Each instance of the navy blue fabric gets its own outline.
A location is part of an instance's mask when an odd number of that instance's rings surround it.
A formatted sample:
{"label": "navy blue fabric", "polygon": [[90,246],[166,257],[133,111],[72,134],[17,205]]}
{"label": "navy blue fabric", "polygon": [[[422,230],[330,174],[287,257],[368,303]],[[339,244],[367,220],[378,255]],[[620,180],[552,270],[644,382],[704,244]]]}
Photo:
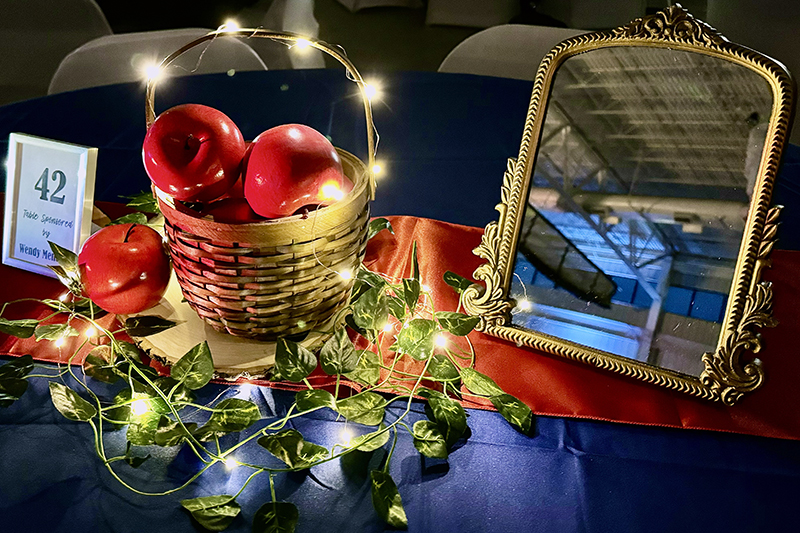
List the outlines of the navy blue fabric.
{"label": "navy blue fabric", "polygon": [[[407,435],[401,436],[389,469],[401,492],[412,532],[561,532],[792,531],[796,523],[796,504],[800,495],[800,443],[766,438],[540,417],[530,438],[511,429],[496,412],[469,410],[470,438],[455,450],[447,461],[421,458]],[[95,455],[89,425],[66,420],[52,408],[45,379],[31,379],[31,388],[20,401],[0,412],[0,529],[5,533],[39,532],[68,533],[79,531],[172,533],[195,530],[179,499],[237,491],[251,471],[243,467],[229,471],[220,464],[183,492],[163,498],[134,495],[113,479]],[[386,452],[358,453],[303,473],[276,476],[277,498],[295,503],[300,510],[299,532],[377,532],[390,530],[374,515],[369,488],[369,471],[380,466]],[[180,484],[200,468],[199,462],[187,450],[148,448],[151,457],[137,471],[118,461],[116,471],[127,481],[141,490],[166,490]],[[200,401],[229,397],[249,398],[257,403],[264,417],[283,414],[293,398],[290,393],[255,387],[245,389],[218,385],[205,392]],[[302,418],[292,425],[313,442],[328,446],[339,440],[344,424],[330,412]],[[249,532],[253,513],[270,498],[268,478],[262,474],[238,497],[243,511],[228,531]],[[239,460],[278,466],[275,459],[253,443],[234,456]],[[106,438],[109,456],[124,451],[124,431],[109,431]],[[414,403],[410,423],[423,417],[421,404]],[[347,425],[354,433],[368,431],[364,426]],[[404,406],[397,405],[386,420],[391,421]],[[226,445],[236,444],[235,436],[223,441]]]}
{"label": "navy blue fabric", "polygon": [[[513,431],[496,412],[469,411],[472,436],[444,462],[420,458],[407,436],[401,436],[391,467],[414,532],[556,532],[794,531],[797,523],[795,508],[800,497],[800,442],[737,435],[540,417],[532,437]],[[530,82],[437,73],[397,73],[383,75],[384,99],[375,103],[375,119],[381,138],[378,152],[386,170],[372,212],[377,215],[414,215],[481,227],[494,218],[507,158],[517,154],[531,88]],[[237,491],[248,472],[242,467],[229,472],[220,465],[182,493],[162,498],[138,496],[118,484],[94,455],[90,427],[64,419],[52,408],[45,380],[35,378],[23,399],[0,412],[0,532],[173,532],[197,530],[177,502],[183,498]],[[273,71],[203,76],[167,81],[156,93],[157,110],[188,101],[213,105],[230,115],[249,139],[275,124],[304,122],[330,135],[336,145],[365,157],[365,127],[354,85],[337,71]],[[96,198],[113,201],[149,187],[141,162],[141,144],[144,134],[144,88],[136,83],[66,93],[0,108],[0,151],[4,151],[8,133],[15,131],[99,147]],[[382,452],[354,455],[304,473],[277,477],[277,495],[300,508],[299,532],[387,531],[372,510],[367,473],[382,461]],[[138,471],[117,463],[121,475],[140,489],[167,490],[193,475],[199,463],[186,451],[152,449],[152,457]],[[800,202],[800,148],[789,147],[774,200],[790,207],[783,216],[784,226],[797,227]],[[255,388],[251,390],[219,386],[200,399],[206,402],[222,392],[256,400],[264,417],[282,413],[291,402],[290,393]],[[330,446],[345,426],[330,413],[302,418],[294,424],[311,441]],[[229,531],[248,531],[255,510],[270,498],[267,479],[262,475],[238,498],[244,509]],[[783,230],[779,248],[800,250],[800,234]],[[271,461],[267,452],[251,445],[240,460]],[[123,450],[124,431],[106,436],[112,454]],[[421,417],[422,406],[415,404],[412,421]]]}

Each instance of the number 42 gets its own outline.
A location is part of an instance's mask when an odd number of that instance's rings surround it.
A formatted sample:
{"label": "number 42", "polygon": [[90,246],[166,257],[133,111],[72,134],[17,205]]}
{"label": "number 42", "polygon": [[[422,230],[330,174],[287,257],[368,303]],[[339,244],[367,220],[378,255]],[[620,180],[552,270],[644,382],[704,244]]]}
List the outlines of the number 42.
{"label": "number 42", "polygon": [[48,177],[54,181],[58,181],[58,186],[49,197],[49,201],[58,204],[63,204],[65,200],[64,195],[57,195],[66,185],[67,180],[65,173],[57,169],[49,176],[49,168],[45,168],[43,173],[37,181],[34,187],[35,190],[40,191],[40,199],[44,201],[48,201],[49,186],[48,183],[49,182]]}

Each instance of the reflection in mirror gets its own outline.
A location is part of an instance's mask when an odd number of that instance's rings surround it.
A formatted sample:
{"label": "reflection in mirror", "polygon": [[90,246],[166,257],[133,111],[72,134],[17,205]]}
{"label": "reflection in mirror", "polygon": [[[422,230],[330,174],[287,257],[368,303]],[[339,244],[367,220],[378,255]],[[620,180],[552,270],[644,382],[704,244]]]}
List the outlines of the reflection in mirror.
{"label": "reflection in mirror", "polygon": [[614,354],[695,376],[703,371],[702,355],[717,348],[751,197],[755,186],[773,104],[771,88],[764,77],[749,68],[706,55],[664,48],[627,46],[596,49],[570,57],[558,68],[549,99],[519,239],[510,296],[518,302],[512,316],[512,324]]}

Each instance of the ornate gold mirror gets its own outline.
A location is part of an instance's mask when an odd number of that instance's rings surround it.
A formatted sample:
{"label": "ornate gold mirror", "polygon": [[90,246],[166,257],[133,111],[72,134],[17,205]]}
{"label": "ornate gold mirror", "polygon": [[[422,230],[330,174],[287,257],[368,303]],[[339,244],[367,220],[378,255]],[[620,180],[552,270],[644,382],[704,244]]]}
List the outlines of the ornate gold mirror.
{"label": "ornate gold mirror", "polygon": [[793,108],[793,82],[781,64],[751,50],[732,43],[676,5],[610,32],[589,33],[562,42],[543,59],[535,80],[518,159],[510,159],[502,187],[499,222],[489,224],[476,254],[487,260],[474,274],[486,287],[473,286],[463,294],[466,310],[481,317],[480,329],[498,337],[730,405],[761,385],[764,376],[760,360],[743,353],[760,349],[756,328],[771,325],[771,289],[760,277],[774,243],[779,207],[770,207],[770,199]]}

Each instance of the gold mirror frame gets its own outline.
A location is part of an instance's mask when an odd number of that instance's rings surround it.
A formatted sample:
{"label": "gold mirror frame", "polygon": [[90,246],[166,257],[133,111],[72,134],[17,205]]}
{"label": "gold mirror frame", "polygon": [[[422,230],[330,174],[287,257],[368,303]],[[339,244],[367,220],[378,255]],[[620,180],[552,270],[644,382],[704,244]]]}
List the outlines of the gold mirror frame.
{"label": "gold mirror frame", "polygon": [[[772,291],[769,283],[761,280],[762,270],[770,265],[769,255],[775,243],[780,206],[769,207],[783,149],[787,142],[794,104],[794,82],[784,67],[775,61],[752,50],[730,42],[707,24],[694,18],[678,4],[659,13],[641,18],[612,31],[589,33],[563,41],[545,56],[535,78],[518,157],[509,159],[501,190],[501,203],[497,205],[499,220],[487,224],[481,244],[472,252],[487,261],[474,272],[474,278],[486,286],[473,285],[462,294],[465,310],[481,319],[477,329],[491,335],[648,382],[731,405],[763,384],[764,373],[760,359],[743,359],[745,351],[758,352],[761,347],[760,335],[754,329],[777,324],[771,315]],[[773,93],[773,104],[766,139],[723,321],[723,329],[715,351],[702,355],[704,369],[698,378],[584,346],[552,336],[511,325],[511,311],[517,303],[509,297],[516,248],[522,222],[525,197],[536,161],[536,145],[541,134],[549,95],[557,68],[569,57],[594,49],[619,46],[657,47],[699,53],[747,67],[765,78]]]}

